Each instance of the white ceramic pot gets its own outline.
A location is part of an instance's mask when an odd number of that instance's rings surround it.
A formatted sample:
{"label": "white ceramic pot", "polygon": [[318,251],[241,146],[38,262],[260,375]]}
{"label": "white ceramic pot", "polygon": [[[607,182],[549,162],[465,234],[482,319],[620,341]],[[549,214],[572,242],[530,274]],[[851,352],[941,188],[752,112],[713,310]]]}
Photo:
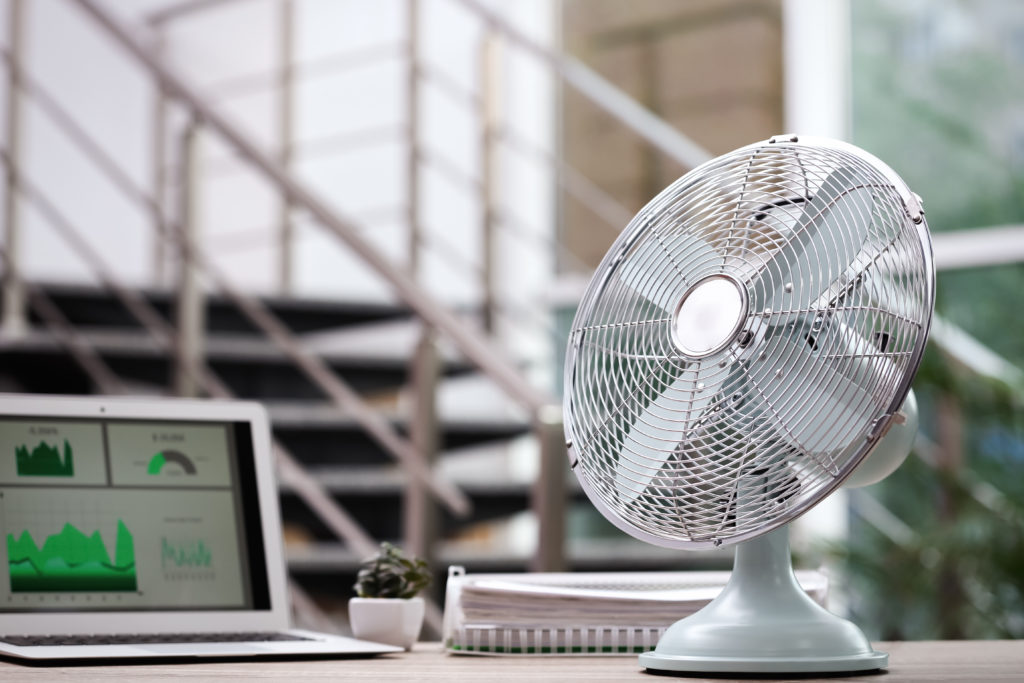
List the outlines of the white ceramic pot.
{"label": "white ceramic pot", "polygon": [[418,638],[424,618],[425,606],[423,598],[415,597],[410,599],[392,598],[356,598],[349,600],[349,620],[355,638],[393,645],[409,650]]}

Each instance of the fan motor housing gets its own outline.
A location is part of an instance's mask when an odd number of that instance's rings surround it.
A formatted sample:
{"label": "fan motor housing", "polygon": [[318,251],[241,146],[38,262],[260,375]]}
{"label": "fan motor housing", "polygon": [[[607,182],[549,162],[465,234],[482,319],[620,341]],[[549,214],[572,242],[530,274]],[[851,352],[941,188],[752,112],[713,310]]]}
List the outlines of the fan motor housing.
{"label": "fan motor housing", "polygon": [[672,327],[673,338],[681,352],[692,358],[700,358],[716,353],[733,342],[740,333],[747,316],[747,290],[731,276],[724,274],[710,276],[699,281],[685,292],[674,312]]}

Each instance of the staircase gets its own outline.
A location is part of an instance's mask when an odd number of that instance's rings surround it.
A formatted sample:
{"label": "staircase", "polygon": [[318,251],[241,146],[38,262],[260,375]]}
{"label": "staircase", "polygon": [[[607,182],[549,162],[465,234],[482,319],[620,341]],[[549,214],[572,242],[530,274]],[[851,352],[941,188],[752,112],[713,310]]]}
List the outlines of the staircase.
{"label": "staircase", "polygon": [[[182,391],[182,378],[198,393],[258,400],[268,408],[277,445],[288,566],[292,577],[329,612],[344,605],[360,559],[376,540],[393,540],[429,558],[440,580],[449,564],[462,564],[470,571],[663,569],[682,565],[678,553],[629,540],[596,514],[567,470],[558,399],[536,386],[553,384],[560,342],[554,313],[535,301],[510,301],[502,297],[490,259],[503,247],[501,231],[520,237],[530,231],[512,222],[495,199],[493,163],[502,142],[539,158],[562,189],[593,208],[604,222],[621,227],[625,210],[569,166],[494,120],[493,82],[468,95],[416,58],[416,0],[408,0],[409,98],[416,102],[420,81],[431,81],[479,110],[483,167],[480,179],[460,177],[465,191],[479,195],[481,229],[486,255],[463,276],[479,286],[472,303],[454,307],[419,282],[415,272],[433,238],[420,231],[421,165],[459,179],[459,171],[431,153],[417,136],[415,106],[409,113],[408,268],[388,257],[367,236],[367,227],[341,217],[289,163],[289,153],[277,159],[172,70],[96,0],[64,1],[157,84],[159,107],[174,111],[157,128],[157,146],[177,148],[176,166],[158,154],[160,180],[150,187],[126,171],[22,68],[16,39],[2,54],[17,86],[9,100],[9,139],[14,141],[20,100],[33,101],[39,115],[56,128],[141,215],[155,236],[159,266],[177,268],[176,290],[123,283],[117,268],[104,264],[90,224],[51,201],[47,181],[23,169],[18,143],[5,145],[1,156],[9,175],[8,194],[33,207],[100,286],[58,284],[23,276],[10,241],[3,244],[5,321],[26,315],[24,331],[0,331],[0,392],[163,394]],[[235,284],[199,231],[198,131],[215,141],[239,164],[267,184],[288,222],[297,215],[314,223],[391,292],[390,303],[257,295]],[[577,62],[540,44],[475,0],[453,0],[458,7],[485,25],[483,64],[492,63],[501,41],[531,56],[626,127],[679,163],[693,166],[707,155]],[[540,238],[527,262],[541,262],[565,247]],[[687,566],[723,566],[726,554],[708,553],[687,560]],[[247,3],[218,1],[169,5],[185,11]],[[509,362],[517,340],[526,338],[535,351]],[[282,291],[289,291],[290,253],[282,255]],[[26,0],[11,0],[13,34]],[[7,211],[8,234],[17,234],[17,212]],[[170,210],[165,193],[172,184],[180,205]],[[439,623],[436,602],[427,622]],[[439,493],[438,480],[453,485]],[[423,476],[434,478],[432,494]]]}

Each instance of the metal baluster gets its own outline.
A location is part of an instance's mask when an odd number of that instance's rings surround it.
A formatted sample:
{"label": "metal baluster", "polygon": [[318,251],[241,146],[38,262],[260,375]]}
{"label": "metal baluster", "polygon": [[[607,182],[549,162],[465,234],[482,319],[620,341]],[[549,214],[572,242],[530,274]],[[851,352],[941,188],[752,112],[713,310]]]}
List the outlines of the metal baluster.
{"label": "metal baluster", "polygon": [[[158,82],[155,86],[156,90],[153,105],[152,166],[152,182],[151,195],[155,205],[152,214],[154,229],[153,256],[153,284],[159,287],[166,284],[167,271],[167,219],[167,147],[166,142],[168,115],[168,97],[163,85]],[[162,25],[153,25],[154,36],[151,49],[155,55],[162,56],[165,42]]]}
{"label": "metal baluster", "polygon": [[177,226],[178,236],[182,246],[178,285],[176,316],[177,337],[174,387],[177,394],[183,396],[197,396],[199,388],[195,380],[197,369],[204,361],[205,295],[201,279],[201,268],[195,261],[197,244],[200,236],[201,164],[201,130],[197,120],[192,119],[186,126],[181,138],[180,179],[181,204],[180,219]]}
{"label": "metal baluster", "polygon": [[20,67],[24,50],[23,41],[26,26],[24,0],[11,0],[9,8],[9,34],[8,38],[10,66],[8,84],[6,145],[11,164],[8,170],[5,186],[5,232],[6,266],[3,279],[3,316],[0,328],[6,336],[18,336],[24,334],[27,328],[27,299],[21,271],[21,221],[20,202],[17,191],[15,173],[21,166],[22,136],[21,132],[22,102]]}
{"label": "metal baluster", "polygon": [[480,186],[482,217],[482,300],[484,329],[494,335],[497,303],[495,259],[496,253],[496,224],[499,219],[499,149],[498,145],[501,109],[501,47],[500,38],[495,30],[489,26],[483,38],[479,63],[480,83],[479,113],[481,128],[481,179]]}
{"label": "metal baluster", "polygon": [[532,495],[532,506],[538,522],[537,546],[532,566],[533,571],[562,571],[566,569],[565,544],[566,476],[568,461],[561,406],[557,404],[542,406],[535,414],[533,432],[540,446],[540,459],[538,476]]}
{"label": "metal baluster", "polygon": [[[291,171],[293,159],[294,129],[294,80],[295,76],[294,63],[295,52],[294,45],[294,35],[295,5],[292,0],[283,0],[280,5],[280,11],[279,58],[280,62],[278,102],[280,158],[281,167],[286,171]],[[282,294],[287,295],[292,293],[294,286],[293,259],[294,233],[294,223],[292,219],[292,203],[288,195],[280,194],[279,268],[280,288]]]}
{"label": "metal baluster", "polygon": [[[430,326],[424,326],[410,365],[410,387],[411,401],[409,407],[410,438],[426,467],[431,468],[436,461],[441,442],[437,405],[437,392],[441,374],[441,360],[438,348],[436,330]],[[405,546],[408,551],[421,557],[429,562],[433,561],[435,546],[439,536],[439,510],[421,481],[409,477],[406,485],[403,514],[403,533]]]}
{"label": "metal baluster", "polygon": [[420,68],[418,60],[419,42],[418,32],[419,16],[419,0],[407,0],[407,41],[406,45],[408,66],[407,81],[407,146],[408,242],[408,271],[413,281],[417,278],[420,269],[421,229],[419,214],[420,196],[419,168],[420,158],[420,128],[419,123],[420,77]]}

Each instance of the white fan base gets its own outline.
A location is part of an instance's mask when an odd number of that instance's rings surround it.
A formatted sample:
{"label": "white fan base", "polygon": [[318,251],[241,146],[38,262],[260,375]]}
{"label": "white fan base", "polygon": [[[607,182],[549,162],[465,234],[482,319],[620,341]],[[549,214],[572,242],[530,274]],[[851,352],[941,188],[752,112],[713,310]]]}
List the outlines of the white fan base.
{"label": "white fan base", "polygon": [[773,673],[824,673],[828,672],[865,673],[885,668],[888,664],[888,655],[882,652],[874,651],[866,655],[856,655],[845,657],[775,657],[771,658],[715,657],[696,657],[661,655],[654,651],[639,655],[640,664],[646,668],[661,671],[717,673],[750,673],[754,674]]}
{"label": "white fan base", "polygon": [[737,545],[733,574],[720,595],[700,611],[673,624],[661,638],[655,650],[639,655],[639,663],[647,669],[682,672],[784,673],[837,672],[869,672],[888,666],[888,654],[874,650],[863,632],[853,623],[832,614],[813,601],[800,587],[793,574],[788,541],[788,526]]}

